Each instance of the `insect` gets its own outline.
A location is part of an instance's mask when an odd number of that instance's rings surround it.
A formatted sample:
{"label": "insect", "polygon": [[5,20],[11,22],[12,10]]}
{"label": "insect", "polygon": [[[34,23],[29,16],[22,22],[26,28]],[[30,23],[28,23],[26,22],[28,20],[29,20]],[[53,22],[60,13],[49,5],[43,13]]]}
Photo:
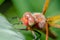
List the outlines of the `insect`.
{"label": "insect", "polygon": [[[60,16],[56,16],[48,18],[47,18],[44,16],[47,9],[48,8],[49,0],[46,0],[42,13],[36,13],[38,12],[33,13],[29,12],[24,13],[23,17],[20,19],[18,20],[20,21],[25,25],[27,26],[26,30],[31,30],[32,33],[34,37],[34,40],[37,40],[37,38],[35,34],[36,31],[39,35],[40,33],[33,29],[36,28],[38,30],[39,30],[46,34],[46,40],[48,40],[48,36],[52,38],[53,40],[54,38],[55,40],[56,36],[55,34],[51,32],[49,28],[52,26],[58,28],[60,28],[60,25],[53,22],[60,19]],[[22,30],[24,30],[23,28]]]}
{"label": "insect", "polygon": [[[45,28],[46,29],[46,40],[48,40],[48,24],[44,15],[48,6],[49,2],[49,0],[46,0],[43,10],[41,14],[39,13],[34,13],[33,16],[30,12],[26,12],[23,16],[21,20],[23,23],[24,24],[26,25],[28,30],[31,30],[33,35],[34,35],[34,36],[36,40],[36,34],[35,36],[33,28],[36,28],[40,30],[41,29],[42,30]],[[54,37],[55,37],[55,36],[54,35]],[[44,26],[45,26],[45,27],[44,27]],[[44,30],[44,31],[45,31],[45,30]]]}

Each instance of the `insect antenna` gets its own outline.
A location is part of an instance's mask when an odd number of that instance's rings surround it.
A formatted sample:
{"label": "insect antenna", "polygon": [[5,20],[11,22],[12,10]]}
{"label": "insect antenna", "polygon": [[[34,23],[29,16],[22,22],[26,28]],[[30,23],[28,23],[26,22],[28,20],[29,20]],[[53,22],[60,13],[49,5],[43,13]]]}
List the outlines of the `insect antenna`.
{"label": "insect antenna", "polygon": [[45,13],[48,7],[49,1],[50,0],[46,0],[45,4],[44,5],[42,13],[45,15]]}

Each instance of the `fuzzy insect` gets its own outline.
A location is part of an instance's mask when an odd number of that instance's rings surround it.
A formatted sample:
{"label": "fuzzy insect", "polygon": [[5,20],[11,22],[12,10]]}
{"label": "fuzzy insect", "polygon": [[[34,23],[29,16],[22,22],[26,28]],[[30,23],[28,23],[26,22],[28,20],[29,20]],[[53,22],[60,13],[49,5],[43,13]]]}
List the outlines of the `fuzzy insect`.
{"label": "fuzzy insect", "polygon": [[[26,25],[28,30],[31,30],[33,35],[34,35],[34,36],[36,40],[36,36],[33,29],[34,28],[41,30],[43,30],[45,32],[46,31],[46,40],[48,40],[48,25],[46,19],[44,15],[48,6],[49,2],[49,0],[46,0],[43,10],[41,14],[39,13],[34,13],[32,16],[32,13],[28,12],[24,13],[23,17],[21,18],[21,22],[22,21],[24,25]],[[33,26],[33,27],[32,28],[32,26]],[[44,26],[45,26],[45,27],[44,28]],[[45,30],[45,29],[46,29],[47,30]]]}
{"label": "fuzzy insect", "polygon": [[[56,35],[55,34],[51,32],[49,28],[52,26],[58,28],[60,28],[60,25],[53,22],[54,21],[59,20],[60,18],[60,16],[56,16],[49,18],[47,18],[44,16],[47,9],[48,8],[49,0],[46,0],[45,4],[44,5],[42,13],[36,13],[38,12],[33,13],[29,12],[24,13],[23,17],[20,19],[18,20],[21,21],[22,21],[23,25],[26,25],[27,26],[26,30],[31,30],[32,33],[35,38],[34,40],[38,40],[35,34],[36,31],[39,35],[40,33],[35,30],[34,29],[34,28],[41,31],[46,34],[46,40],[48,40],[48,36],[52,38],[52,39],[56,39]],[[23,28],[22,30],[24,30]]]}
{"label": "fuzzy insect", "polygon": [[42,13],[33,13],[33,14],[29,12],[26,12],[23,16],[20,21],[22,21],[24,25],[25,25],[27,26],[26,30],[31,30],[33,35],[34,35],[35,38],[36,36],[34,33],[35,30],[34,29],[35,27],[38,31],[39,30],[46,34],[46,40],[48,40],[48,36],[52,38],[52,39],[56,39],[56,35],[50,31],[49,27],[54,26],[52,27],[60,28],[60,25],[59,24],[55,24],[54,20],[55,21],[60,19],[60,18],[59,14],[58,16],[54,16],[50,18],[46,18]]}

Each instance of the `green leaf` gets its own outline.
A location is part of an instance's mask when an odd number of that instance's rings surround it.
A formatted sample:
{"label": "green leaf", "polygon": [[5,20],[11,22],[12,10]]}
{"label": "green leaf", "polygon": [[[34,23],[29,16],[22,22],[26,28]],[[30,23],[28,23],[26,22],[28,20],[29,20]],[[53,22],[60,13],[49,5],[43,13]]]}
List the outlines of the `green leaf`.
{"label": "green leaf", "polygon": [[19,34],[11,30],[6,29],[2,28],[0,28],[0,40],[25,40],[22,34],[20,32]]}
{"label": "green leaf", "polygon": [[[20,18],[21,18],[24,13],[28,11],[29,12],[42,12],[43,7],[45,0],[12,0],[12,2],[14,6],[13,8],[13,6],[8,9],[7,12],[4,13],[4,14],[6,17],[12,24],[18,22],[18,20],[10,20],[10,18],[11,18],[18,15]],[[46,15],[45,15],[47,18],[50,17],[57,15],[60,15],[60,0],[50,0],[50,2],[48,8],[46,12]],[[32,40],[33,38],[33,37],[30,31],[22,31],[20,30],[21,33],[25,36],[26,40]],[[51,28],[52,31],[55,31],[52,33],[56,32],[58,38],[56,39],[59,40],[60,40],[60,29],[55,28]],[[41,33],[42,35],[41,40],[45,40],[45,34]],[[18,25],[14,27],[17,28],[24,27],[22,28],[26,27],[22,25],[23,26],[19,25],[21,26]],[[53,40],[51,39],[49,38],[49,40]],[[3,8],[3,10],[4,10],[4,9]],[[40,31],[40,30],[39,29],[39,31]]]}
{"label": "green leaf", "polygon": [[0,40],[25,40],[24,36],[19,32],[14,30],[12,26],[4,16],[0,15]]}
{"label": "green leaf", "polygon": [[6,0],[0,0],[0,6],[4,1]]}

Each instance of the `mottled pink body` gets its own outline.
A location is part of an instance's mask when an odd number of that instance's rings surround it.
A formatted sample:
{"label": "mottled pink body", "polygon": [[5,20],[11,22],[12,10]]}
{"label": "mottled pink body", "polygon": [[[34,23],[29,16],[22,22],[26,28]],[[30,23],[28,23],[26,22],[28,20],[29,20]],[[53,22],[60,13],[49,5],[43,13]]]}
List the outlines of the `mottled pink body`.
{"label": "mottled pink body", "polygon": [[[28,26],[29,25],[31,26],[35,23],[35,19],[34,18],[30,12],[25,12],[27,13],[24,13],[22,20],[20,21],[22,21],[24,25]],[[27,20],[29,21],[25,21],[23,18],[25,18]],[[26,25],[26,23],[27,23],[27,24]]]}
{"label": "mottled pink body", "polygon": [[46,20],[45,16],[41,13],[34,13],[33,16],[36,22],[37,27],[40,28],[44,28],[46,21]]}
{"label": "mottled pink body", "polygon": [[[37,28],[43,28],[45,26],[46,20],[45,16],[42,14],[41,13],[34,13],[33,14],[29,12],[26,12],[23,16],[23,18],[25,18],[26,20],[23,19],[21,20],[23,22],[23,24],[25,24],[27,27],[29,24],[31,26],[35,25],[35,27],[37,27]],[[26,20],[28,20],[26,21]]]}

